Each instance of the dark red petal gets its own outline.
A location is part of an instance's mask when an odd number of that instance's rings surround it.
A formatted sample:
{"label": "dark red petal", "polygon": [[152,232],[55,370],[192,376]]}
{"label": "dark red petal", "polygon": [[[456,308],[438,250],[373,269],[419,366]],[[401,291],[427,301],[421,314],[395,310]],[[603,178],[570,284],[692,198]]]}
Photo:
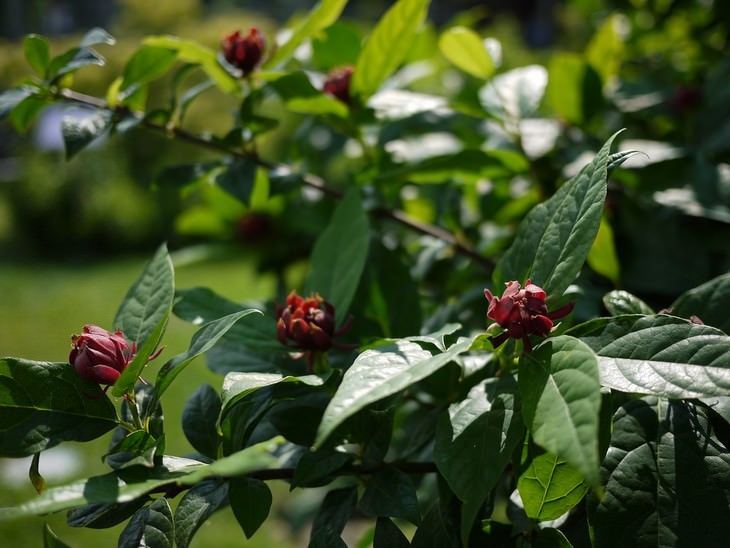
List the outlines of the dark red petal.
{"label": "dark red petal", "polygon": [[330,336],[324,331],[316,325],[312,323],[311,328],[311,336],[317,349],[323,351],[328,350],[332,346],[332,342]]}
{"label": "dark red petal", "polygon": [[105,384],[109,385],[114,383],[118,378],[120,376],[121,372],[111,367],[103,365],[98,365],[93,367],[89,370],[95,381],[101,384]]}
{"label": "dark red petal", "polygon": [[547,336],[550,332],[553,326],[553,322],[547,317],[542,315],[536,315],[531,320],[531,327],[530,332],[537,335],[543,336]]}
{"label": "dark red petal", "polygon": [[286,345],[288,339],[286,326],[283,320],[279,319],[277,323],[277,338],[281,344]]}
{"label": "dark red petal", "polygon": [[551,319],[559,319],[564,317],[571,313],[575,305],[575,302],[571,302],[559,308],[548,313],[547,316]]}
{"label": "dark red petal", "polygon": [[489,301],[490,305],[495,298],[491,292],[490,290],[485,288],[484,291],[485,298]]}
{"label": "dark red petal", "polygon": [[507,325],[513,315],[513,311],[517,308],[510,298],[502,298],[493,301],[489,308],[488,316],[503,327],[507,327]]}

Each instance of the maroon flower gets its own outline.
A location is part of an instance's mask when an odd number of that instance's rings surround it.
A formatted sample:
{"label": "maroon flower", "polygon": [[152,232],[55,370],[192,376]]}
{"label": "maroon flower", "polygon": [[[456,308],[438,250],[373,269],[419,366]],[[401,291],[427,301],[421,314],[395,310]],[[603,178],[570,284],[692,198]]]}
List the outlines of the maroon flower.
{"label": "maroon flower", "polygon": [[265,41],[263,36],[256,27],[251,27],[247,35],[243,36],[238,30],[224,38],[221,43],[224,58],[228,63],[242,71],[243,75],[247,75],[258,65],[262,58],[265,47]]}
{"label": "maroon flower", "polygon": [[136,345],[127,341],[119,329],[115,332],[111,333],[100,327],[93,325],[84,325],[82,335],[72,335],[72,349],[69,356],[69,361],[79,375],[83,378],[104,385],[112,385],[132,360],[136,352]]}
{"label": "maroon flower", "polygon": [[350,90],[350,83],[354,68],[352,66],[346,66],[332,70],[327,76],[323,87],[323,91],[333,96],[342,102],[349,105],[351,101]]}
{"label": "maroon flower", "polygon": [[572,311],[575,303],[571,303],[549,313],[546,304],[546,292],[540,287],[527,280],[524,290],[517,281],[508,282],[501,298],[496,297],[487,289],[483,290],[489,303],[487,315],[506,331],[490,339],[495,347],[500,345],[510,337],[523,340],[526,352],[530,352],[532,348],[528,336],[535,335],[546,337],[553,328],[553,320],[564,317]]}

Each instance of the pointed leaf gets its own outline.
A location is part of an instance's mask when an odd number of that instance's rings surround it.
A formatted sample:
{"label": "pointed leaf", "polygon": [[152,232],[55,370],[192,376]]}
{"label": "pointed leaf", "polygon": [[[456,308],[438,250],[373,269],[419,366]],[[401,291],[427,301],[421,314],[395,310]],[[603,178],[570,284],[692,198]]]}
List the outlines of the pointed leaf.
{"label": "pointed leaf", "polygon": [[709,326],[695,324],[680,318],[664,315],[627,315],[610,318],[601,318],[579,325],[569,331],[571,335],[579,337],[598,354],[601,382],[604,386],[627,393],[652,394],[672,398],[687,398],[725,396],[730,392],[730,338],[722,332]]}
{"label": "pointed leaf", "polygon": [[358,189],[350,190],[335,211],[329,224],[319,237],[312,252],[310,272],[305,282],[305,292],[316,292],[334,306],[338,324],[346,319],[349,306],[358,286],[368,253],[369,231],[369,221],[364,211]]}
{"label": "pointed leaf", "polygon": [[237,199],[243,203],[249,205],[252,192],[254,188],[254,184],[256,176],[256,166],[254,162],[248,159],[242,159],[234,161],[215,177],[216,184]]}
{"label": "pointed leaf", "polygon": [[291,489],[298,487],[312,487],[324,485],[328,483],[332,480],[332,474],[340,469],[354,460],[354,454],[333,450],[324,449],[318,451],[308,452],[304,453],[297,464],[291,482]]}
{"label": "pointed leaf", "polygon": [[50,50],[48,40],[43,36],[36,34],[30,34],[25,36],[23,43],[25,56],[27,61],[31,66],[41,77],[45,76],[46,70],[50,61]]}
{"label": "pointed leaf", "polygon": [[672,314],[686,318],[694,315],[700,318],[705,324],[710,325],[730,334],[730,315],[728,311],[730,307],[730,273],[726,273],[684,293],[674,302],[670,308]]}
{"label": "pointed leaf", "polygon": [[98,110],[85,115],[74,115],[64,116],[61,127],[66,153],[66,158],[70,159],[96,139],[105,134],[111,126],[112,122],[112,112],[107,110]]}
{"label": "pointed leaf", "polygon": [[358,58],[354,71],[351,83],[351,93],[360,97],[364,101],[376,92],[384,81],[397,69],[406,58],[413,43],[417,32],[427,15],[429,0],[398,0],[384,15],[373,29]]}
{"label": "pointed leaf", "polygon": [[495,73],[495,66],[482,40],[477,33],[467,27],[458,26],[447,29],[440,37],[438,45],[441,52],[447,59],[459,68],[478,78],[487,79]]}
{"label": "pointed leaf", "polygon": [[606,194],[607,170],[607,161],[611,144],[616,137],[616,133],[603,146],[594,160],[575,177],[566,183],[549,199],[533,208],[519,226],[514,242],[498,263],[493,279],[495,288],[502,288],[505,282],[513,280],[524,281],[529,278],[534,283],[544,288],[550,298],[558,298],[573,281],[579,272],[598,232]]}
{"label": "pointed leaf", "polygon": [[520,361],[519,385],[522,396],[522,406],[524,419],[536,443],[576,468],[587,482],[594,486],[598,484],[599,464],[598,444],[599,428],[599,414],[601,402],[599,372],[597,358],[591,349],[578,339],[567,336],[558,336],[545,341],[533,353],[524,355]]}
{"label": "pointed leaf", "polygon": [[70,546],[60,539],[47,523],[46,523],[44,527],[43,544],[43,548],[70,548]]}
{"label": "pointed leaf", "polygon": [[183,497],[176,508],[174,516],[175,528],[175,542],[178,548],[186,548],[190,544],[195,533],[200,527],[213,513],[226,504],[229,484],[218,479],[209,479],[201,482],[191,488]]}
{"label": "pointed leaf", "polygon": [[119,91],[121,98],[125,98],[138,89],[140,85],[147,83],[165,74],[171,67],[175,61],[177,56],[176,52],[165,48],[146,45],[142,47],[135,52],[129,60],[123,72],[123,79]]}
{"label": "pointed leaf", "polygon": [[654,314],[652,308],[639,298],[624,290],[613,290],[605,295],[602,300],[605,307],[612,316],[617,316],[627,314],[643,314],[645,315]]}
{"label": "pointed leaf", "polygon": [[89,47],[102,44],[109,45],[114,45],[116,42],[115,38],[104,29],[100,27],[94,27],[87,32],[82,39],[79,45],[82,47]]}
{"label": "pointed leaf", "polygon": [[217,392],[211,386],[206,384],[199,387],[191,396],[185,404],[182,417],[182,425],[184,434],[193,447],[202,454],[213,459],[218,456],[218,449],[220,441],[216,426],[221,409],[221,399]]}
{"label": "pointed leaf", "polygon": [[468,350],[470,344],[470,340],[462,340],[452,346],[445,352],[434,355],[424,350],[417,344],[405,340],[401,340],[372,350],[368,350],[359,355],[351,367],[347,370],[339,387],[327,408],[320,424],[315,445],[320,446],[335,429],[347,419],[370,404],[402,391],[413,384],[431,375],[449,363],[458,355]]}
{"label": "pointed leaf", "polygon": [[116,410],[107,397],[102,394],[98,385],[80,378],[71,365],[66,363],[39,362],[14,358],[2,358],[0,362],[0,457],[20,457],[32,455],[64,441],[89,441],[100,436],[117,425]]}
{"label": "pointed leaf", "polygon": [[520,477],[517,486],[528,518],[544,521],[557,519],[579,503],[588,491],[588,486],[583,480],[581,473],[565,461],[549,453],[543,453],[532,460],[529,466]]}
{"label": "pointed leaf", "polygon": [[174,529],[172,512],[166,497],[160,497],[150,505],[141,509],[135,514],[121,533],[118,542],[118,548],[138,548],[142,546],[152,548],[173,548],[173,535]]}
{"label": "pointed leaf", "polygon": [[254,478],[241,477],[230,480],[229,498],[232,510],[246,537],[251,538],[268,517],[272,502],[272,494],[265,482]]}
{"label": "pointed leaf", "polygon": [[421,517],[418,507],[418,502],[414,483],[410,476],[392,467],[385,467],[376,471],[371,477],[359,503],[359,508],[367,514],[379,517],[390,517],[407,520],[417,526],[420,522]]}
{"label": "pointed leaf", "polygon": [[376,522],[373,544],[373,548],[407,548],[410,544],[407,538],[399,528],[391,520],[386,517],[379,517]]}
{"label": "pointed leaf", "polygon": [[357,501],[357,490],[355,486],[333,489],[327,493],[314,520],[308,548],[324,548],[341,547],[346,548],[346,543],[339,537],[349,519]]}

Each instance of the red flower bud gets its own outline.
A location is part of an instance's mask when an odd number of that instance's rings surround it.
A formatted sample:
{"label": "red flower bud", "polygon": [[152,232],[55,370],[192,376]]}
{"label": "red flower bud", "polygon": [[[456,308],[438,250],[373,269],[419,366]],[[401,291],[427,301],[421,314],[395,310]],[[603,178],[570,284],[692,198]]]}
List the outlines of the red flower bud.
{"label": "red flower bud", "polygon": [[335,308],[316,293],[306,298],[300,296],[293,290],[287,298],[285,307],[281,307],[277,312],[277,338],[283,344],[307,352],[326,351],[336,344],[333,338],[346,332],[349,328],[349,321],[344,324],[336,331],[335,326]]}
{"label": "red flower bud", "polygon": [[354,68],[352,66],[346,66],[332,70],[327,76],[323,87],[323,91],[333,96],[342,102],[349,105],[351,101],[350,90],[350,83]]}
{"label": "red flower bud", "polygon": [[244,37],[238,30],[224,38],[221,43],[224,58],[228,63],[242,71],[243,75],[247,75],[258,65],[262,58],[265,47],[265,41],[263,36],[256,27],[251,27],[248,34]]}
{"label": "red flower bud", "polygon": [[72,335],[72,349],[69,356],[69,361],[76,371],[82,378],[105,385],[112,385],[132,360],[136,351],[136,345],[127,341],[120,330],[111,333],[100,327],[93,325],[84,325],[82,335]]}
{"label": "red flower bud", "polygon": [[532,348],[527,336],[534,335],[545,337],[551,332],[554,324],[552,320],[562,318],[573,310],[574,302],[551,312],[547,310],[546,301],[547,295],[543,289],[527,280],[524,290],[517,281],[508,282],[501,298],[495,297],[489,290],[485,289],[485,296],[489,302],[487,316],[503,328],[505,332],[492,338],[492,342],[496,348],[510,337],[522,340],[528,353]]}

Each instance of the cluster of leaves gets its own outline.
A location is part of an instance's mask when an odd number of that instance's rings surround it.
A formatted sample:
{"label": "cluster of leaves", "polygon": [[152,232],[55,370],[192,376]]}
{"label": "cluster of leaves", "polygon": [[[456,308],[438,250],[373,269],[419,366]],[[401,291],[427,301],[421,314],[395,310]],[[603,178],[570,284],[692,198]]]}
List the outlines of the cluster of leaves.
{"label": "cluster of leaves", "polygon": [[[460,25],[444,30],[437,40],[440,55],[465,73],[458,95],[417,93],[419,68],[430,57],[426,0],[398,0],[376,25],[363,45],[348,26],[336,23],[345,1],[323,0],[291,30],[259,68],[241,80],[212,49],[173,36],[148,37],[102,100],[68,88],[74,70],[103,61],[93,47],[114,40],[103,30],[91,31],[77,48],[51,59],[46,40],[34,35],[25,40],[26,57],[38,76],[0,96],[0,113],[23,129],[46,104],[68,102],[88,106],[89,117],[64,120],[64,136],[70,158],[103,133],[145,129],[202,146],[222,156],[206,163],[171,167],[158,181],[199,191],[212,212],[226,195],[242,202],[246,215],[277,215],[282,222],[265,226],[278,241],[315,236],[302,293],[317,292],[334,306],[338,326],[351,313],[355,319],[347,338],[358,350],[331,349],[327,363],[313,372],[276,339],[276,306],[234,303],[204,288],[177,289],[167,247],[161,246],[125,298],[113,322],[139,350],[108,393],[77,376],[69,364],[0,359],[0,456],[36,456],[31,474],[40,492],[38,498],[0,512],[0,520],[68,510],[68,525],[103,528],[129,520],[120,538],[120,546],[188,546],[196,530],[214,512],[229,505],[247,538],[266,520],[273,499],[266,480],[286,479],[293,489],[328,487],[312,525],[310,546],[341,546],[343,528],[356,510],[374,520],[367,537],[375,546],[572,545],[618,546],[684,544],[721,545],[728,534],[730,394],[730,275],[724,274],[681,294],[662,313],[625,290],[607,291],[601,301],[610,316],[589,313],[599,275],[619,285],[621,276],[606,205],[609,175],[634,152],[611,153],[614,132],[583,167],[558,187],[552,165],[580,125],[588,129],[618,69],[611,63],[619,40],[611,22],[601,29],[584,56],[556,56],[547,69],[537,64],[500,72],[499,45]],[[577,317],[528,349],[516,340],[494,348],[485,329],[484,285],[497,294],[505,282],[529,280],[546,290],[550,308],[578,298]],[[61,442],[92,440],[113,429],[105,474],[46,490],[36,468],[40,452]],[[203,353],[210,368],[225,375],[220,390],[201,385],[188,400],[181,421],[195,455],[166,455],[162,397],[184,368]],[[182,126],[188,106],[201,94],[214,89],[241,99],[230,131],[224,136],[195,135]],[[258,145],[278,124],[268,107],[274,102],[301,116],[297,137],[317,134],[327,144],[275,161],[263,158]],[[152,378],[148,360],[160,345],[171,313],[200,326],[186,351],[169,359]],[[347,63],[354,65],[349,103],[323,93],[311,68],[325,70]],[[156,109],[147,104],[148,85],[174,69],[169,103]],[[279,245],[259,249],[262,261],[285,262]],[[722,158],[723,148],[699,148],[694,152],[709,162]],[[565,126],[538,113],[543,98]],[[295,54],[311,41],[311,67]],[[204,75],[200,83],[185,85],[192,72]],[[348,167],[321,160],[331,152]],[[410,541],[403,532],[406,521],[416,528]]]}

